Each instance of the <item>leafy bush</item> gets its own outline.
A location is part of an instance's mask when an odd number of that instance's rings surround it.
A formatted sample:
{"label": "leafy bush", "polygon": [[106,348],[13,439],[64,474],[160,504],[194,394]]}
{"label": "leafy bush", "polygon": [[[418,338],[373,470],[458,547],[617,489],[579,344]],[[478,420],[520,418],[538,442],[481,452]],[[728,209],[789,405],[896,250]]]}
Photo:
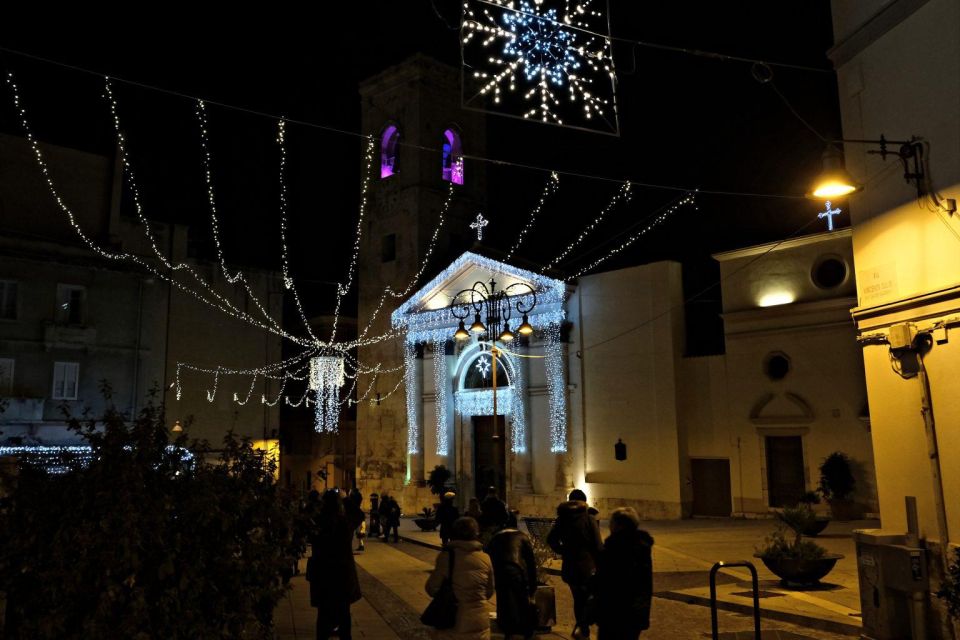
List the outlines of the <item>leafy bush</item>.
{"label": "leafy bush", "polygon": [[806,491],[801,497],[799,501],[800,504],[809,505],[820,504],[820,494],[816,491]]}
{"label": "leafy bush", "polygon": [[421,517],[425,519],[432,519],[436,516],[436,512],[433,508],[429,507],[424,507],[420,513]]}
{"label": "leafy bush", "polygon": [[810,540],[805,540],[798,536],[791,540],[786,537],[786,528],[779,527],[774,532],[765,538],[764,544],[756,550],[764,559],[773,560],[784,558],[804,560],[815,560],[823,557],[826,551],[823,547]]}
{"label": "leafy bush", "polygon": [[954,620],[960,621],[960,547],[955,550],[955,557],[952,563],[950,563],[947,575],[941,584],[941,588],[936,593],[937,597],[945,601],[950,615]]}
{"label": "leafy bush", "polygon": [[71,420],[71,427],[82,434],[94,450],[90,463],[70,462],[66,472],[57,476],[23,461],[12,493],[5,502],[0,523],[0,588],[8,593],[7,628],[9,637],[50,638],[80,637],[167,638],[271,638],[273,610],[285,591],[284,581],[304,543],[297,533],[293,501],[279,494],[270,464],[247,442],[228,434],[216,459],[208,461],[211,451],[204,443],[195,443],[192,457],[182,436],[169,448],[162,411],[150,402],[131,426],[112,408],[99,420]]}
{"label": "leafy bush", "polygon": [[844,453],[837,451],[826,457],[820,466],[820,474],[819,491],[826,500],[843,500],[848,498],[853,494],[855,483],[850,458]]}
{"label": "leafy bush", "polygon": [[815,524],[817,517],[815,513],[810,506],[800,503],[798,506],[785,508],[778,512],[775,512],[775,518],[781,523],[797,535],[799,535],[808,530]]}
{"label": "leafy bush", "polygon": [[446,490],[446,484],[452,476],[452,472],[448,468],[443,465],[436,465],[430,472],[426,481],[431,490],[431,493],[435,495],[442,495]]}
{"label": "leafy bush", "polygon": [[777,527],[774,532],[765,538],[764,542],[756,551],[765,559],[770,560],[784,558],[807,560],[819,559],[826,553],[826,549],[812,541],[803,539],[802,533],[816,520],[816,515],[808,505],[801,504],[793,508],[786,508],[774,514],[777,521]]}

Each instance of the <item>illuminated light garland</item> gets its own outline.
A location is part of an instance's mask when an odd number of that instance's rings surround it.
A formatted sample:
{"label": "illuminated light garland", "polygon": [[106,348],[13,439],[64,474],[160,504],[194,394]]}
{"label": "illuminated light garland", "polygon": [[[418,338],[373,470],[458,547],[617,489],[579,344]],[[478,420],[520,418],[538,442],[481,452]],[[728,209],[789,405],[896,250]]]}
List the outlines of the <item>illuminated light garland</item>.
{"label": "illuminated light garland", "polygon": [[340,403],[339,395],[340,389],[344,384],[344,361],[342,357],[336,356],[317,356],[310,359],[309,389],[314,392],[315,401],[315,430],[320,433],[335,433],[338,429]]}
{"label": "illuminated light garland", "polygon": [[544,331],[546,342],[545,349],[546,353],[545,364],[548,386],[550,440],[552,453],[563,453],[567,451],[567,402],[566,383],[563,348],[561,340],[559,324],[550,324]]}
{"label": "illuminated light garland", "polygon": [[[295,343],[304,344],[301,339],[270,327],[237,310],[223,296],[212,290],[210,292],[219,303],[200,295],[163,271],[150,264],[137,255],[124,252],[110,252],[103,249],[87,235],[77,222],[73,211],[60,195],[28,120],[13,73],[8,71],[6,76],[7,84],[10,89],[14,108],[25,136],[30,146],[45,183],[52,197],[81,241],[93,252],[102,258],[112,261],[128,261],[138,265],[154,276],[166,282],[180,291],[191,296],[203,304],[214,308],[227,315],[290,340]],[[171,272],[190,267],[182,264],[170,268]],[[168,264],[165,258],[160,258],[161,263]],[[156,247],[155,252],[162,254]]]}
{"label": "illuminated light garland", "polygon": [[542,209],[547,199],[555,193],[559,187],[559,174],[554,171],[551,174],[536,206],[531,210],[528,221],[519,234],[515,242],[506,255],[504,262],[509,262],[513,255],[523,242],[527,233],[531,231],[535,224],[538,216]]}
{"label": "illuminated light garland", "polygon": [[203,162],[205,181],[207,189],[207,196],[210,212],[211,229],[217,254],[221,272],[228,283],[233,284],[240,283],[245,290],[248,299],[252,301],[267,321],[277,330],[281,330],[279,323],[275,320],[259,301],[240,269],[233,274],[229,272],[226,263],[219,232],[219,224],[212,170],[212,157],[209,144],[208,133],[208,121],[204,101],[198,99],[196,113],[199,125],[201,146],[203,153]]}
{"label": "illuminated light garland", "polygon": [[455,185],[451,182],[448,186],[447,195],[441,208],[436,225],[418,271],[413,275],[404,289],[400,291],[395,291],[389,286],[385,287],[377,306],[371,314],[366,326],[359,335],[359,339],[363,339],[369,331],[385,304],[388,297],[397,298],[406,297],[417,284],[428,266],[437,244],[440,232],[444,225],[455,193]]}
{"label": "illuminated light garland", "polygon": [[409,342],[404,344],[404,360],[405,370],[404,377],[406,397],[407,427],[407,454],[419,454],[420,432],[420,423],[418,419],[418,406],[420,402],[418,390],[418,382],[415,345]]}
{"label": "illuminated light garland", "polygon": [[594,219],[593,221],[584,228],[574,241],[571,242],[561,253],[542,268],[541,272],[547,271],[551,269],[564,259],[571,251],[583,241],[617,204],[621,202],[629,202],[631,197],[631,182],[626,182]]}
{"label": "illuminated light garland", "polygon": [[333,317],[331,335],[327,344],[332,345],[335,340],[337,325],[343,297],[347,295],[351,289],[356,271],[365,217],[368,201],[368,194],[375,152],[376,140],[375,136],[367,136],[367,145],[364,158],[365,166],[361,189],[359,212],[351,258],[348,266],[346,283],[338,283],[335,307]]}
{"label": "illuminated light garland", "polygon": [[513,0],[464,0],[461,33],[461,50],[465,70],[473,69],[466,77],[477,91],[466,103],[480,97],[487,108],[496,112],[506,113],[500,104],[504,93],[517,94],[530,105],[521,117],[564,126],[565,105],[579,103],[583,110],[575,120],[583,128],[618,132],[615,96],[616,79],[609,35],[597,33],[599,24],[608,30],[603,12],[592,8],[593,0],[553,2],[520,0],[519,5]]}
{"label": "illuminated light garland", "polygon": [[[455,395],[455,407],[457,414],[465,418],[469,418],[473,416],[493,416],[493,389],[468,389],[458,391]],[[498,390],[498,403],[497,412],[502,416],[512,415],[515,396],[511,389]]]}
{"label": "illuminated light garland", "polygon": [[243,400],[239,400],[238,394],[235,391],[233,394],[233,401],[239,405],[244,406],[248,403],[252,396],[255,388],[258,377],[256,375],[252,376],[250,386],[248,390],[247,394]]}
{"label": "illuminated light garland", "polygon": [[[42,468],[50,474],[61,475],[69,471],[68,461],[77,463],[84,468],[95,460],[93,449],[90,445],[1,445],[0,450],[0,457],[15,457]],[[169,454],[179,450],[184,461],[189,461],[195,459],[193,453],[187,449],[169,443],[165,448]],[[130,445],[124,448],[130,450]]]}
{"label": "illuminated light garland", "polygon": [[[287,235],[287,190],[285,178],[286,170],[285,119],[279,119],[278,126],[277,143],[280,151],[279,174],[279,199],[281,247],[281,265],[284,288],[290,292],[301,321],[310,337],[314,342],[318,341],[309,322],[293,279],[290,274],[289,267],[289,252],[286,239]],[[334,327],[336,322],[336,318],[334,318]]]}
{"label": "illuminated light garland", "polygon": [[627,248],[648,232],[663,223],[666,219],[680,208],[687,205],[693,206],[694,210],[699,210],[696,204],[696,191],[684,196],[657,215],[651,222],[642,229],[631,236],[621,244],[611,250],[605,255],[595,260],[577,271],[574,275],[570,276],[567,280],[572,280],[592,270],[604,262]]}
{"label": "illuminated light garland", "polygon": [[448,434],[450,426],[447,419],[448,399],[448,385],[447,380],[448,374],[445,351],[446,340],[435,340],[434,345],[433,365],[434,371],[436,420],[436,455],[445,456],[449,454]]}

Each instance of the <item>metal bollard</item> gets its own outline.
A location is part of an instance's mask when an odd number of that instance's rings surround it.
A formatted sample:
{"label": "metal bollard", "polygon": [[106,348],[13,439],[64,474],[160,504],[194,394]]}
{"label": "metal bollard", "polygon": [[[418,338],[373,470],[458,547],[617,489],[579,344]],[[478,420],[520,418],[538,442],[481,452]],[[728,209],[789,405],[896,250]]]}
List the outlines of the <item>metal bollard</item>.
{"label": "metal bollard", "polygon": [[712,640],[719,640],[717,604],[716,585],[716,576],[719,569],[730,567],[747,567],[751,573],[752,579],[753,611],[754,619],[754,640],[761,640],[758,574],[754,565],[748,561],[725,562],[721,561],[714,564],[710,571],[709,583],[710,587],[711,620],[712,630]]}

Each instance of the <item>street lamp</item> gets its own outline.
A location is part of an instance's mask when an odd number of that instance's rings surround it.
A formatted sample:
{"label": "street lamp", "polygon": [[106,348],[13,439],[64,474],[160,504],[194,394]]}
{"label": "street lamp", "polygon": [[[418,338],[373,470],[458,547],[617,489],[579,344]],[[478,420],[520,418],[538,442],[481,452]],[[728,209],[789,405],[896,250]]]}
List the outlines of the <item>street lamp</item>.
{"label": "street lamp", "polygon": [[[475,282],[472,287],[462,290],[455,295],[451,303],[451,312],[459,321],[458,328],[453,336],[459,341],[470,337],[470,332],[487,335],[491,344],[492,385],[493,399],[493,439],[499,439],[497,423],[497,360],[500,352],[495,342],[508,343],[515,339],[515,334],[511,331],[509,323],[514,309],[522,316],[522,322],[516,330],[522,335],[530,335],[535,330],[527,318],[537,305],[536,290],[526,283],[517,282],[498,291],[496,281],[491,279],[488,285],[481,281]],[[464,321],[472,311],[474,315],[474,321],[468,333],[465,327]],[[485,313],[486,325],[481,320],[481,313]]]}
{"label": "street lamp", "polygon": [[[823,168],[815,180],[807,197],[820,200],[835,199],[861,190],[863,186],[857,183],[845,169],[842,155],[836,145],[856,144],[880,147],[877,149],[870,149],[866,153],[878,155],[885,161],[888,155],[895,155],[901,160],[904,170],[904,178],[907,183],[914,183],[919,199],[927,193],[923,154],[925,145],[917,136],[905,141],[891,141],[882,136],[877,140],[849,139],[828,140],[828,146],[823,155]],[[898,150],[890,150],[887,145],[899,145]]]}

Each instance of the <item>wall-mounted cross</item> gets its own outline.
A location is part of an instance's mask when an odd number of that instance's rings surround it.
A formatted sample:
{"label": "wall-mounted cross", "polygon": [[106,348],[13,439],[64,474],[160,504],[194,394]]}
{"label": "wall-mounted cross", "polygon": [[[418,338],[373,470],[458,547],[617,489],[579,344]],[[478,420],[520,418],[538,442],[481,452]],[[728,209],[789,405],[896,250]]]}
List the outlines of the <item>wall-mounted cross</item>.
{"label": "wall-mounted cross", "polygon": [[477,234],[477,239],[478,241],[482,240],[483,230],[489,223],[489,221],[482,217],[482,213],[478,213],[478,214],[474,222],[469,225],[471,229],[476,230]]}
{"label": "wall-mounted cross", "polygon": [[828,230],[831,231],[834,229],[833,216],[841,214],[841,208],[831,209],[831,202],[826,200],[825,207],[825,211],[819,213],[817,218],[827,218],[828,224]]}

